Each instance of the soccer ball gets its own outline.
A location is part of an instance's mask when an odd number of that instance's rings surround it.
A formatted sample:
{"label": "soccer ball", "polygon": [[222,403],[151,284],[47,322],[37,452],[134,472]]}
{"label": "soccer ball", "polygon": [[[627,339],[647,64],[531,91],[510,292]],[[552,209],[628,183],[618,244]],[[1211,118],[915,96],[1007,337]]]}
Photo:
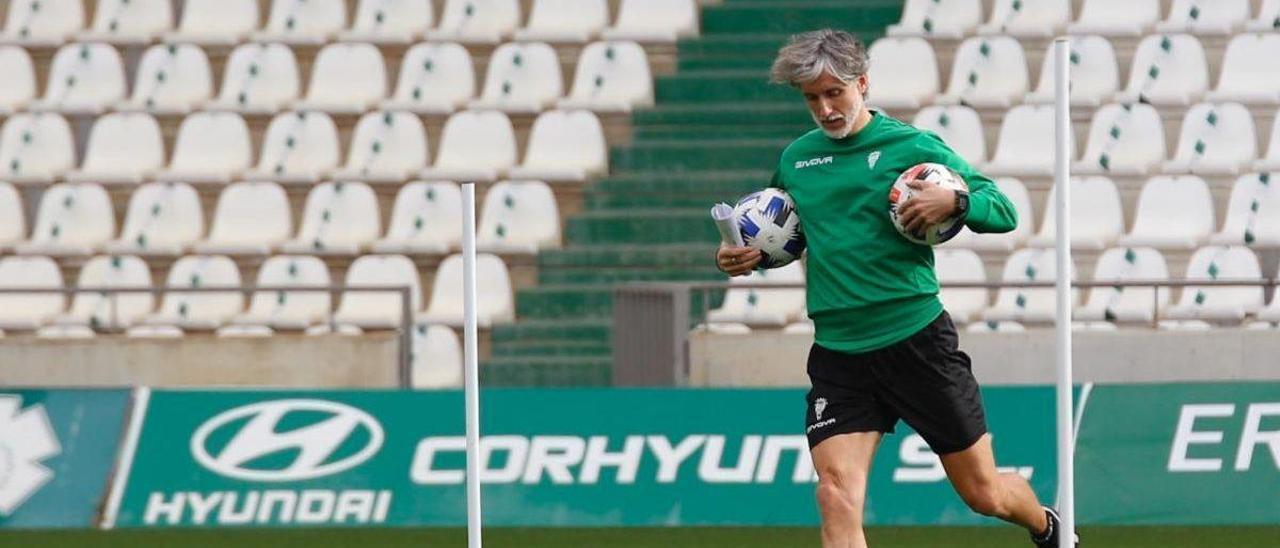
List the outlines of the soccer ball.
{"label": "soccer ball", "polygon": [[900,222],[897,211],[900,206],[913,196],[915,191],[906,184],[913,180],[921,180],[956,190],[968,190],[967,183],[950,167],[936,163],[921,163],[905,171],[898,177],[889,193],[889,215],[897,231],[905,238],[915,243],[929,245],[936,245],[951,239],[963,229],[963,222],[956,216],[926,228],[923,232],[909,233]]}
{"label": "soccer ball", "polygon": [[734,217],[744,244],[762,252],[760,267],[768,269],[781,267],[799,258],[806,246],[806,242],[792,198],[784,191],[774,188],[767,188],[749,194],[740,199],[734,208]]}

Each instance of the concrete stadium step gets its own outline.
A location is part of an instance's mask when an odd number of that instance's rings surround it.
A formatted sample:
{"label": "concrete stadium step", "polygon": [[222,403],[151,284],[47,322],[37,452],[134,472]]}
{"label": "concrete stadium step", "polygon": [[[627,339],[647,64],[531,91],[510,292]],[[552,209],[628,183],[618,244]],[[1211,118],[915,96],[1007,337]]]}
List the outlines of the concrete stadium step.
{"label": "concrete stadium step", "polygon": [[506,386],[558,386],[577,387],[608,386],[612,384],[612,357],[544,357],[514,356],[510,357],[493,358],[481,364],[479,371],[481,383],[487,387]]}
{"label": "concrete stadium step", "polygon": [[649,193],[633,192],[593,193],[587,194],[586,199],[589,208],[597,210],[610,210],[640,208],[710,208],[713,204],[721,202],[732,203],[745,194],[765,186],[766,182],[745,183],[729,191],[704,188],[691,182],[688,190],[683,192]]}
{"label": "concrete stadium step", "polygon": [[607,342],[591,341],[578,341],[574,342],[558,341],[529,341],[525,342],[511,342],[493,345],[492,352],[492,358],[531,357],[609,357],[612,352],[611,347]]}
{"label": "concrete stadium step", "polygon": [[680,127],[701,126],[720,129],[731,136],[734,127],[741,126],[752,127],[771,126],[792,127],[797,125],[813,123],[811,116],[800,99],[793,97],[789,100],[743,104],[731,103],[725,104],[663,104],[651,109],[633,112],[633,126],[638,127]]}
{"label": "concrete stadium step", "polygon": [[714,253],[704,256],[704,262],[709,266],[699,269],[684,269],[665,267],[659,269],[647,268],[562,268],[551,270],[539,270],[539,284],[619,284],[641,282],[675,282],[698,281],[718,282],[726,280],[726,276],[712,265]]}
{"label": "concrete stadium step", "polygon": [[616,243],[651,244],[704,243],[718,242],[718,233],[710,217],[708,207],[688,210],[645,209],[639,210],[607,210],[587,212],[569,219],[565,232],[569,244],[578,245]]}
{"label": "concrete stadium step", "polygon": [[713,244],[680,244],[676,245],[625,245],[577,246],[560,250],[548,250],[540,253],[538,259],[538,270],[548,270],[560,268],[638,267],[647,268],[694,267],[704,265],[717,247]]}
{"label": "concrete stadium step", "polygon": [[518,342],[551,341],[576,342],[594,342],[607,344],[610,338],[612,324],[611,319],[564,319],[544,320],[520,319],[516,324],[498,325],[492,329],[491,339],[495,345]]}
{"label": "concrete stadium step", "polygon": [[762,101],[779,102],[798,99],[797,91],[788,86],[769,84],[767,66],[750,70],[707,70],[684,72],[658,78],[655,83],[655,99],[661,103],[712,103],[719,104],[725,101]]}
{"label": "concrete stadium step", "polygon": [[610,160],[612,168],[618,170],[669,170],[682,171],[733,170],[751,169],[766,170],[775,168],[778,156],[791,139],[735,139],[710,142],[666,141],[654,141],[634,144],[624,148],[613,148]]}
{"label": "concrete stadium step", "polygon": [[771,169],[702,172],[692,175],[685,173],[659,172],[638,172],[617,174],[596,182],[591,188],[589,192],[614,193],[677,193],[695,191],[704,191],[718,193],[733,193],[742,188],[760,188],[766,186],[771,179],[773,170],[771,165]]}
{"label": "concrete stadium step", "polygon": [[700,28],[705,35],[712,35],[722,33],[761,33],[774,34],[821,28],[836,28],[852,30],[869,30],[880,29],[899,20],[902,12],[902,0],[800,0],[796,1],[755,1],[731,2],[720,5],[703,7]]}
{"label": "concrete stadium step", "polygon": [[787,125],[765,125],[761,126],[735,125],[642,126],[633,128],[633,142],[640,143],[659,141],[694,141],[724,139],[729,137],[743,139],[793,139],[816,127],[810,120]]}
{"label": "concrete stadium step", "polygon": [[[596,318],[603,319],[611,317],[613,306],[612,296],[615,288],[614,284],[567,284],[563,285],[548,285],[522,290],[516,296],[517,316],[521,318],[534,318],[544,320],[559,318]],[[690,319],[695,321],[700,314],[703,302],[708,296],[696,291],[690,298]],[[722,293],[709,294],[709,307],[719,306],[723,298]]]}

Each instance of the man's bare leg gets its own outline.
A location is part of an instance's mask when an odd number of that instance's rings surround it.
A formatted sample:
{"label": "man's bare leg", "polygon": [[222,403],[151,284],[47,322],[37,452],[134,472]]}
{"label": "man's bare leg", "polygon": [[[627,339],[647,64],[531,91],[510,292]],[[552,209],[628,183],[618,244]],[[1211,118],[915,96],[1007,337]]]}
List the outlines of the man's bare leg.
{"label": "man's bare leg", "polygon": [[941,456],[942,463],[953,486],[962,499],[976,512],[1020,525],[1035,534],[1043,533],[1049,525],[1041,504],[1027,481],[1017,473],[998,473],[995,464],[991,438],[988,433],[967,449]]}
{"label": "man's bare leg", "polygon": [[883,434],[876,432],[861,432],[834,436],[819,443],[811,452],[819,480],[816,493],[822,521],[822,542],[824,548],[867,548],[862,525],[867,480],[873,457]]}

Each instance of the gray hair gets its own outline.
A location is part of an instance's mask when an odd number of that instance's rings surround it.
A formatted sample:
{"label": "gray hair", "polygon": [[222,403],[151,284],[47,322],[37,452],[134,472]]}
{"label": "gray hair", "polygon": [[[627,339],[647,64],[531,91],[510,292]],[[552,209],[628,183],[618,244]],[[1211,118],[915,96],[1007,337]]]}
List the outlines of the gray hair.
{"label": "gray hair", "polygon": [[771,82],[777,84],[788,84],[796,87],[817,79],[826,71],[847,84],[867,73],[869,65],[867,50],[857,38],[848,32],[831,29],[823,29],[791,36],[787,44],[780,49],[771,69]]}

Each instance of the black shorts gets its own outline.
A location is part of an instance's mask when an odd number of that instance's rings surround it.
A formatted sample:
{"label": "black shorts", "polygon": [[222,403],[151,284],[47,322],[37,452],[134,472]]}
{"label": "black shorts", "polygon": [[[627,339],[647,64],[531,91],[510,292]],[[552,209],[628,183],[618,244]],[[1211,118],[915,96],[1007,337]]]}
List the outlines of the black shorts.
{"label": "black shorts", "polygon": [[813,344],[806,369],[813,385],[807,396],[806,433],[811,448],[833,435],[871,431],[892,433],[898,420],[902,419],[922,436],[936,454],[944,454],[967,449],[988,431],[978,383],[972,373],[970,357],[958,349],[958,338],[949,314],[944,311],[930,324],[907,339],[881,349],[854,354],[835,351]]}

